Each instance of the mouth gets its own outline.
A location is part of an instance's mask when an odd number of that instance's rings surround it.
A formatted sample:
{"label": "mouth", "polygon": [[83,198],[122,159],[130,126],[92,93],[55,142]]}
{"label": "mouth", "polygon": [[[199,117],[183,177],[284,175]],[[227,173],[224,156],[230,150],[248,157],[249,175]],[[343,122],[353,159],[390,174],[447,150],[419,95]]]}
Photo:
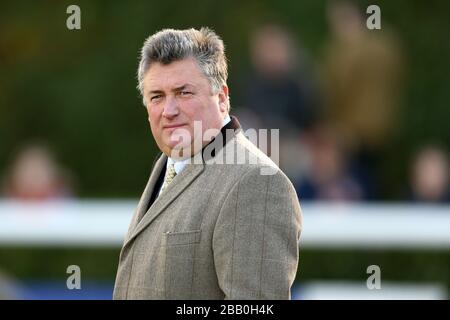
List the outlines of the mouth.
{"label": "mouth", "polygon": [[168,125],[164,125],[163,128],[164,129],[172,129],[182,127],[186,125],[187,124],[172,124]]}

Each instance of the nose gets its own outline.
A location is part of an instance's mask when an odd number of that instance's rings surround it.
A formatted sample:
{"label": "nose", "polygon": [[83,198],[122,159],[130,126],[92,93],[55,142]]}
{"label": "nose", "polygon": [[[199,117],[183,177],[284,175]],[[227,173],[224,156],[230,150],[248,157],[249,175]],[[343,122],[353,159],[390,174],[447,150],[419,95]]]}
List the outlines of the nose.
{"label": "nose", "polygon": [[167,118],[172,118],[178,115],[179,113],[178,103],[176,98],[172,96],[167,96],[165,102],[162,115]]}

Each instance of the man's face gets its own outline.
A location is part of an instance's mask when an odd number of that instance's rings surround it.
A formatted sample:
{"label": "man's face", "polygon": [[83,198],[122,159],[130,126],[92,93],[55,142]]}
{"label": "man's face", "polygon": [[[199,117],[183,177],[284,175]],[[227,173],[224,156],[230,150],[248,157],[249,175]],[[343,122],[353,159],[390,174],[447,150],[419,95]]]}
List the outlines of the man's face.
{"label": "man's face", "polygon": [[[195,134],[202,136],[207,129],[215,129],[220,130],[224,117],[227,112],[228,89],[225,85],[218,93],[213,94],[209,81],[203,74],[196,61],[191,57],[165,65],[158,63],[152,64],[143,79],[144,97],[152,133],[158,146],[162,152],[169,156],[174,157],[173,151],[180,148],[180,132],[183,136],[183,148],[186,148],[188,143],[189,154],[183,154],[183,158],[194,154],[201,150],[194,149],[194,121],[200,121],[202,131]],[[208,141],[202,141],[201,146],[207,145]]]}

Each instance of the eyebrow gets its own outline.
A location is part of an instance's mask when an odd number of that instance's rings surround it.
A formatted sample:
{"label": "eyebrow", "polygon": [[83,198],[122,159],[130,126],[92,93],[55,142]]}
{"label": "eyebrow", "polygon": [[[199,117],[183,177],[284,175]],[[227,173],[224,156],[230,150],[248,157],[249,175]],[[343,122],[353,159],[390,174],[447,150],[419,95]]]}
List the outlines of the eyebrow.
{"label": "eyebrow", "polygon": [[[188,87],[194,87],[195,89],[195,85],[188,83],[180,86],[176,87],[171,90],[173,92],[178,92],[183,90],[187,88]],[[150,94],[160,94],[165,92],[162,90],[156,89],[158,90],[151,90],[147,92]]]}

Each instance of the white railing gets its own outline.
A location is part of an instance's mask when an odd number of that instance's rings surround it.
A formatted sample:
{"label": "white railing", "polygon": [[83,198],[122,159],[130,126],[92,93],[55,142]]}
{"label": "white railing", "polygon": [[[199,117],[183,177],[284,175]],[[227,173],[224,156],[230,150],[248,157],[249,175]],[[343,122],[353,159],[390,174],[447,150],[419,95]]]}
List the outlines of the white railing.
{"label": "white railing", "polygon": [[[304,203],[302,204],[303,218],[303,230],[300,243],[302,247],[335,248],[433,248],[450,249],[450,206],[372,203]],[[82,201],[72,201],[37,203],[24,203],[8,201],[0,201],[0,246],[74,246],[117,247],[121,245],[137,202],[129,200],[93,201],[84,200]]]}

